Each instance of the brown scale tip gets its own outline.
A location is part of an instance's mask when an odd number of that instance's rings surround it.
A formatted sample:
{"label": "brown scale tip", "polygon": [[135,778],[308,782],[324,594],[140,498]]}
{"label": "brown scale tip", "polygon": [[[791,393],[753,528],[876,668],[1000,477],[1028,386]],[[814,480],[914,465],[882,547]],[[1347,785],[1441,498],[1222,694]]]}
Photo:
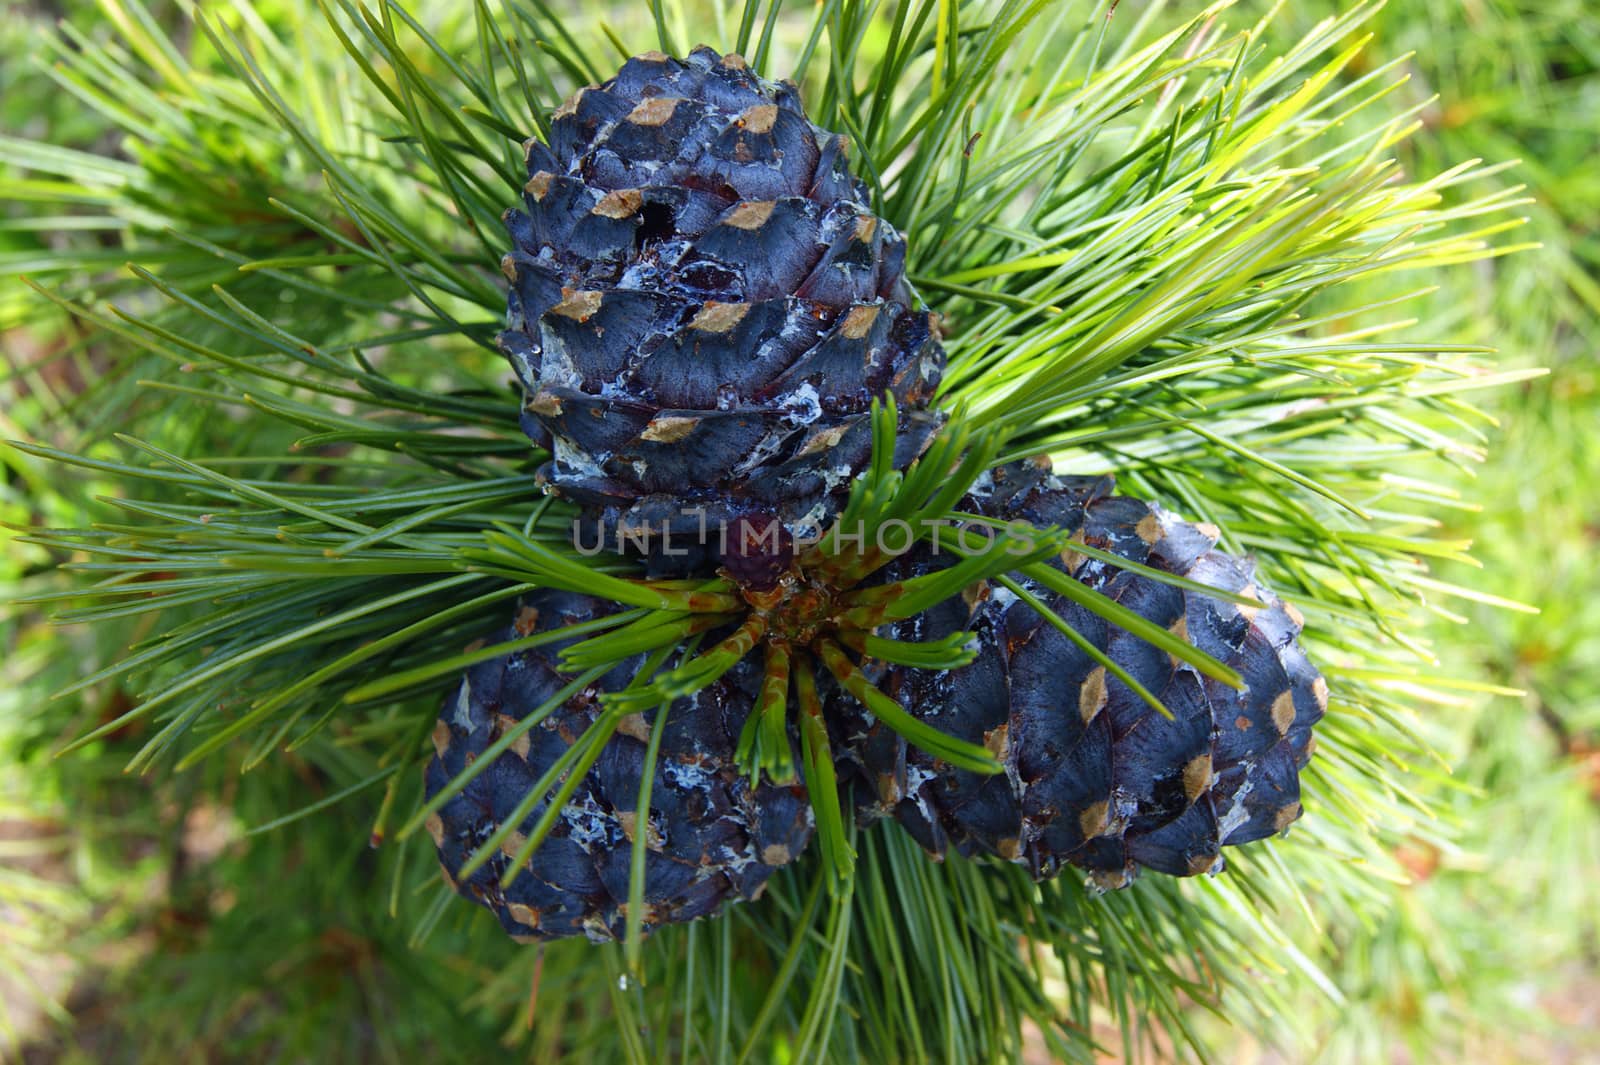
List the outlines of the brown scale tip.
{"label": "brown scale tip", "polygon": [[1213,782],[1213,761],[1210,752],[1197,756],[1185,765],[1183,772],[1183,783],[1185,796],[1192,803],[1208,790]]}
{"label": "brown scale tip", "polygon": [[542,201],[549,191],[551,185],[555,179],[554,175],[547,171],[541,170],[532,175],[525,184],[524,191],[536,201]]}
{"label": "brown scale tip", "polygon": [[1106,833],[1110,822],[1108,801],[1102,800],[1087,807],[1079,815],[1079,827],[1085,839],[1097,838]]}
{"label": "brown scale tip", "polygon": [[1097,666],[1089,674],[1080,687],[1079,694],[1079,710],[1082,720],[1087,723],[1093,720],[1108,701],[1105,666]]}
{"label": "brown scale tip", "polygon": [[643,193],[637,189],[620,189],[606,193],[591,210],[593,215],[619,220],[634,216],[643,204]]}
{"label": "brown scale tip", "polygon": [[1276,813],[1274,821],[1276,830],[1282,832],[1302,815],[1302,806],[1300,802],[1294,801],[1280,808]]}
{"label": "brown scale tip", "polygon": [[741,127],[752,133],[763,134],[770,132],[775,125],[779,109],[775,104],[765,104],[752,107],[745,111],[738,120]]}
{"label": "brown scale tip", "polygon": [[563,299],[552,308],[549,313],[569,318],[579,322],[585,322],[597,312],[602,305],[604,293],[597,291],[577,291],[565,294]]}
{"label": "brown scale tip", "polygon": [[658,416],[652,420],[640,434],[640,440],[661,443],[673,443],[681,440],[688,436],[700,422],[701,418],[690,416]]}
{"label": "brown scale tip", "polygon": [[616,730],[618,734],[630,737],[644,743],[648,743],[651,737],[651,729],[643,714],[638,711],[625,716],[618,722]]}
{"label": "brown scale tip", "polygon": [[670,120],[682,99],[675,97],[651,97],[640,102],[626,117],[626,121],[634,125],[645,127],[657,127],[663,125]]}
{"label": "brown scale tip", "polygon": [[723,219],[724,224],[747,231],[757,230],[767,223],[776,205],[774,201],[746,201],[735,206]]}
{"label": "brown scale tip", "polygon": [[1286,689],[1274,700],[1271,711],[1272,721],[1280,734],[1287,734],[1296,716],[1292,690]]}
{"label": "brown scale tip", "polygon": [[734,328],[745,318],[750,309],[750,304],[741,302],[729,302],[707,301],[690,322],[690,328],[705,332],[724,333]]}
{"label": "brown scale tip", "polygon": [[864,338],[870,330],[880,311],[879,306],[870,304],[852,307],[843,320],[840,326],[840,334],[847,339],[858,340]]}
{"label": "brown scale tip", "polygon": [[579,88],[565,99],[552,114],[552,120],[558,120],[576,113],[579,104],[584,94],[597,87],[592,85]]}
{"label": "brown scale tip", "polygon": [[809,455],[830,450],[846,435],[851,427],[847,425],[841,425],[828,428],[816,432],[808,438],[796,454],[797,457]]}

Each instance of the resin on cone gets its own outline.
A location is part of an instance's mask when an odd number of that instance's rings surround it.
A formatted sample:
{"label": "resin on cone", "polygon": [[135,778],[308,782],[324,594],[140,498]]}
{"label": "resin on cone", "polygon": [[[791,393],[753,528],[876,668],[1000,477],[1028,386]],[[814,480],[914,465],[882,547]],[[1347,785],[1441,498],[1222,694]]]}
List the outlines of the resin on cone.
{"label": "resin on cone", "polygon": [[513,247],[501,264],[510,282],[507,324],[498,341],[526,389],[523,427],[554,456],[541,472],[551,490],[582,505],[590,534],[609,547],[637,548],[659,568],[683,570],[718,552],[706,535],[742,517],[780,521],[788,536],[809,537],[825,530],[870,454],[870,405],[891,394],[902,409],[900,465],[914,457],[941,419],[922,410],[939,382],[945,361],[929,313],[918,308],[905,279],[904,239],[869,210],[866,189],[850,173],[846,140],[809,122],[793,84],[761,79],[739,58],[702,47],[680,61],[654,52],[630,59],[610,82],[576,92],[554,115],[547,144],[528,141],[524,203],[504,216]]}

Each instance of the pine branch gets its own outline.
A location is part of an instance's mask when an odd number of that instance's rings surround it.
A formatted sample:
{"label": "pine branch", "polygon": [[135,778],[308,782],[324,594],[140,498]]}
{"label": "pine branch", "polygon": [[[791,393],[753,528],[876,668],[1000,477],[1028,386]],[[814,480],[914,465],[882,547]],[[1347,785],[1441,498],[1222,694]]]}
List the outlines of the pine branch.
{"label": "pine branch", "polygon": [[[58,248],[5,254],[0,269],[31,274],[48,300],[25,306],[86,331],[102,380],[19,428],[26,437],[70,407],[55,441],[16,444],[5,462],[42,485],[66,465],[118,501],[92,525],[67,512],[20,541],[71,566],[33,601],[69,605],[115,655],[67,681],[74,692],[127,684],[136,702],[74,731],[83,746],[144,727],[133,768],[315,766],[323,795],[271,794],[246,808],[257,826],[344,832],[350,820],[400,819],[379,857],[392,907],[458,971],[482,978],[479,1005],[501,1020],[519,1015],[533,966],[544,966],[536,1046],[709,1056],[784,1034],[798,1056],[1015,1058],[1026,1022],[1059,1054],[1088,1056],[1094,1021],[1110,1015],[1129,1046],[1153,1034],[1198,1046],[1188,1002],[1227,993],[1234,1017],[1283,1015],[1284,1000],[1250,969],[1326,984],[1289,935],[1300,880],[1354,913],[1382,906],[1359,862],[1392,873],[1391,841],[1423,828],[1435,773],[1418,697],[1444,691],[1407,624],[1418,601],[1447,591],[1419,559],[1461,560],[1462,546],[1429,524],[1442,493],[1417,464],[1471,463],[1481,453],[1467,393],[1512,379],[1485,372],[1482,347],[1398,340],[1396,270],[1436,271],[1492,254],[1516,192],[1463,193],[1491,167],[1402,180],[1385,156],[1404,149],[1404,122],[1362,124],[1395,90],[1391,65],[1351,72],[1366,4],[1319,25],[1274,62],[1259,31],[1229,35],[1218,3],[1164,34],[1157,4],[1135,25],[1090,4],[824,4],[815,18],[749,4],[728,27],[759,70],[799,69],[817,121],[852,133],[882,214],[908,236],[916,284],[944,313],[952,362],[943,397],[954,427],[903,477],[882,462],[858,483],[847,514],[872,525],[948,518],[976,476],[998,460],[1047,452],[1061,472],[1117,471],[1128,490],[1215,525],[1303,609],[1337,695],[1311,778],[1319,806],[1288,871],[1275,858],[1244,859],[1241,874],[1192,886],[1149,881],[1100,899],[1063,880],[1035,886],[1021,869],[928,861],[900,836],[853,828],[833,805],[832,762],[807,661],[793,661],[794,698],[766,700],[794,717],[825,854],[779,876],[767,901],[708,924],[629,941],[605,970],[583,944],[555,944],[536,960],[484,945],[483,923],[413,894],[431,880],[414,832],[471,774],[425,803],[414,784],[441,683],[471,664],[535,645],[541,637],[461,651],[533,586],[603,592],[628,604],[568,654],[576,691],[617,661],[704,636],[712,650],[690,683],[731,664],[713,642],[744,607],[724,588],[641,583],[570,548],[568,508],[541,501],[492,337],[502,305],[496,217],[520,193],[518,131],[539,132],[563,95],[613,66],[611,41],[538,3],[420,18],[393,4],[292,5],[282,25],[231,11],[203,12],[185,49],[135,0],[107,4],[122,41],[107,49],[67,28],[48,45],[62,84],[129,140],[129,159],[9,138],[0,140],[5,195],[75,221]],[[873,700],[849,654],[956,663],[956,646],[889,645],[864,618],[824,654],[829,670]],[[505,825],[546,804],[533,837],[487,841],[479,859],[513,842],[519,867],[605,739],[597,729]],[[683,37],[697,10],[671,3],[616,33],[630,50]],[[996,552],[925,585],[902,608],[934,603],[976,575],[1006,581],[1019,564]],[[777,732],[762,713],[757,758],[783,771]],[[977,769],[988,755],[931,735],[922,739]],[[884,560],[858,557],[837,567],[854,584]],[[671,693],[640,682],[639,706]],[[766,988],[735,973],[773,971]]]}

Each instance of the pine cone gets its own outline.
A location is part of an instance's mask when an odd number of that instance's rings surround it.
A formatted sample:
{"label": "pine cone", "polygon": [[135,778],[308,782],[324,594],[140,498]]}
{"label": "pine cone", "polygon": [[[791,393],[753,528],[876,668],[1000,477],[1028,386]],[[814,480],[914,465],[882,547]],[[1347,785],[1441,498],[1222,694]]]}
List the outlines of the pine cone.
{"label": "pine cone", "polygon": [[[1174,717],[1166,719],[1024,602],[1000,587],[976,588],[896,627],[896,638],[936,639],[970,628],[981,651],[971,666],[943,672],[889,666],[879,682],[909,712],[946,732],[989,747],[1006,767],[1001,775],[984,776],[953,768],[908,745],[850,699],[835,699],[829,708],[839,743],[856,769],[855,792],[863,821],[894,815],[931,853],[991,854],[1024,864],[1040,879],[1068,864],[1084,868],[1099,887],[1124,887],[1141,866],[1180,877],[1221,870],[1220,847],[1255,841],[1280,831],[1301,814],[1298,775],[1313,751],[1312,726],[1325,712],[1328,689],[1295,640],[1303,622],[1294,610],[1252,581],[1250,564],[1213,550],[1215,530],[1178,521],[1143,501],[1110,495],[1111,479],[1057,479],[1031,463],[998,468],[961,506],[989,517],[1081,530],[1082,542],[1135,562],[1260,600],[1256,609],[1180,589],[1069,551],[1055,564],[1085,584],[1187,640],[1240,673],[1249,687],[1237,692],[1055,594],[1030,586],[1058,615],[1160,699]],[[949,564],[951,555],[933,559],[926,550],[897,561],[889,580]]]}
{"label": "pine cone", "polygon": [[[775,869],[802,854],[814,826],[803,787],[752,786],[735,766],[734,747],[760,681],[758,665],[742,664],[713,685],[671,706],[653,779],[649,816],[640,826],[637,800],[654,711],[625,718],[560,815],[553,830],[508,889],[499,886],[513,855],[547,808],[541,800],[501,851],[465,880],[457,878],[463,864],[515,809],[541,775],[594,723],[600,713],[599,694],[626,683],[641,664],[636,657],[570,699],[525,733],[427,821],[446,876],[462,895],[491,908],[511,935],[522,942],[584,934],[597,941],[624,935],[634,833],[647,831],[644,927],[687,921],[712,913],[728,900],[755,898]],[[525,650],[475,665],[445,702],[433,735],[436,753],[425,774],[430,798],[493,743],[571,680],[555,673],[557,655],[572,640]],[[526,600],[513,627],[494,636],[497,642],[578,624],[618,609],[612,604],[573,594],[542,591]]]}
{"label": "pine cone", "polygon": [[849,172],[845,139],[808,122],[793,84],[768,82],[748,70],[742,58],[701,47],[681,61],[654,52],[634,57],[606,84],[581,90],[554,114],[548,145],[528,141],[525,210],[505,214],[514,249],[502,262],[511,281],[507,325],[498,340],[527,390],[523,427],[555,456],[541,471],[551,489],[583,506],[596,535],[615,548],[618,531],[643,533],[638,544],[657,566],[682,570],[696,566],[702,550],[675,564],[663,549],[693,549],[705,529],[725,528],[740,516],[779,520],[792,537],[824,531],[870,453],[869,409],[873,399],[892,393],[903,410],[901,465],[911,460],[940,422],[938,416],[914,410],[931,398],[945,363],[929,313],[916,309],[904,275],[904,239],[866,207],[867,191]]}

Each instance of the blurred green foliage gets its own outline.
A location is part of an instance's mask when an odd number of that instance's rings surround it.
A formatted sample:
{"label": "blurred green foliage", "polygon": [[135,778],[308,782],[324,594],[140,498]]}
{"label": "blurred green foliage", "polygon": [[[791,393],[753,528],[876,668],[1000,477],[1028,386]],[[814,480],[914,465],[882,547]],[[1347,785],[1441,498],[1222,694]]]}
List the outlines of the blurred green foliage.
{"label": "blurred green foliage", "polygon": [[[1429,635],[1438,659],[1524,693],[1437,706],[1437,743],[1460,786],[1441,812],[1457,829],[1452,847],[1420,843],[1403,855],[1414,882],[1398,892],[1391,920],[1375,928],[1335,929],[1343,951],[1337,979],[1349,1000],[1326,1014],[1322,1051],[1330,1060],[1380,1060],[1403,1044],[1419,1062],[1464,1038],[1470,1054],[1489,1060],[1591,1060],[1600,1050],[1592,1004],[1600,997],[1600,759],[1600,568],[1593,562],[1600,543],[1600,207],[1600,8],[1583,0],[1465,0],[1459,3],[1391,0],[1370,24],[1380,55],[1410,54],[1410,82],[1390,100],[1394,110],[1413,109],[1424,128],[1400,152],[1408,169],[1424,172],[1472,158],[1518,162],[1500,180],[1527,186],[1526,225],[1513,236],[1538,248],[1439,275],[1440,289],[1420,305],[1431,336],[1495,345],[1508,365],[1547,367],[1550,375],[1484,395],[1484,405],[1499,423],[1488,438],[1489,460],[1458,486],[1468,505],[1438,514],[1449,536],[1470,539],[1480,568],[1446,563],[1438,576],[1540,608],[1536,615],[1484,603],[1441,602]],[[1299,2],[1284,6],[1282,28],[1299,30],[1343,5]]]}
{"label": "blurred green foliage", "polygon": [[[1440,274],[1441,289],[1422,303],[1432,339],[1496,345],[1513,365],[1549,366],[1553,373],[1486,398],[1501,426],[1489,436],[1491,460],[1459,486],[1468,506],[1438,514],[1450,534],[1472,539],[1482,570],[1447,565],[1437,576],[1540,607],[1538,616],[1455,599],[1442,603],[1427,635],[1439,659],[1525,696],[1469,693],[1431,707],[1430,738],[1452,768],[1454,786],[1440,787],[1442,828],[1397,855],[1411,882],[1394,887],[1385,921],[1322,916],[1336,998],[1308,985],[1290,1005],[1308,1035],[1299,1055],[1333,1061],[1435,1060],[1446,1046],[1490,1061],[1600,1053],[1581,1008],[1600,996],[1600,571],[1600,396],[1596,393],[1600,311],[1600,9],[1582,0],[1470,0],[1448,4],[1395,0],[1374,19],[1373,63],[1411,51],[1411,81],[1387,101],[1390,114],[1414,109],[1424,128],[1401,153],[1407,169],[1429,174],[1470,158],[1522,161],[1499,180],[1526,183],[1533,198],[1521,239],[1541,248]],[[88,634],[46,626],[36,610],[6,606],[0,623],[0,891],[0,1057],[12,1037],[44,1060],[141,1060],[180,1048],[183,1060],[412,1060],[428,1052],[452,1061],[495,1053],[506,1017],[458,991],[487,979],[524,989],[537,962],[477,922],[446,920],[427,955],[412,951],[407,935],[425,898],[386,898],[394,878],[387,854],[344,845],[370,831],[357,808],[335,806],[295,840],[246,830],[328,795],[328,778],[306,759],[296,772],[239,776],[219,762],[185,775],[125,778],[120,766],[149,736],[113,734],[70,759],[51,759],[62,741],[118,714],[126,697],[113,688],[51,715],[35,712],[55,689],[105,662]],[[110,365],[70,320],[19,328],[21,293],[0,288],[6,371],[0,383],[0,437],[56,441],[70,429],[105,430],[74,402],[82,382]],[[33,63],[42,26],[64,13],[102,42],[119,33],[87,3],[48,10],[34,4],[0,4],[0,133],[117,153],[104,124]],[[74,526],[101,484],[46,485],[50,470],[0,445],[0,520],[15,525]],[[64,224],[0,203],[0,257],[48,256]],[[0,533],[0,600],[49,589],[48,555]],[[1271,31],[1289,40],[1345,3],[1295,0]],[[1210,1036],[1221,1059],[1249,1056],[1252,1048],[1213,1017]],[[473,973],[437,969],[432,957],[474,958]],[[399,921],[371,904],[392,900]]]}

